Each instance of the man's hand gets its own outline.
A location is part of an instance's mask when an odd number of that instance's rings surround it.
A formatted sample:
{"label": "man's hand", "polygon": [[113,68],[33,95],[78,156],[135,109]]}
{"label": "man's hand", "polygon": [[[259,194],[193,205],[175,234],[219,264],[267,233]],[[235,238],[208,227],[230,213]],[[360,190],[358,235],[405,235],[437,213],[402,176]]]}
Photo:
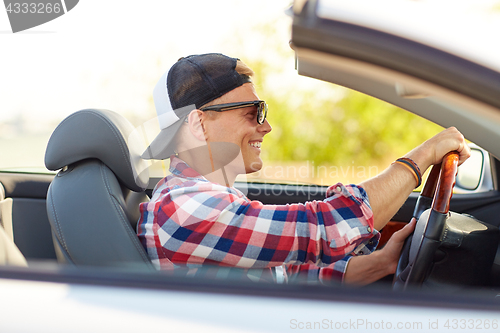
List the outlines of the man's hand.
{"label": "man's hand", "polygon": [[413,231],[417,220],[412,219],[412,221],[400,230],[394,233],[386,244],[383,249],[376,251],[369,255],[353,257],[349,262],[344,277],[344,282],[349,284],[364,285],[374,282],[387,275],[395,273],[402,248],[405,240]]}
{"label": "man's hand", "polygon": [[456,150],[459,154],[459,165],[461,164],[470,157],[471,152],[462,134],[454,127],[451,127],[439,133],[411,151],[405,156],[414,160],[419,166],[422,172],[423,173],[428,167],[441,162],[443,158],[448,152]]}
{"label": "man's hand", "polygon": [[384,261],[380,264],[386,266],[389,272],[388,274],[393,274],[395,273],[402,248],[406,239],[414,230],[416,223],[416,219],[413,217],[409,224],[400,230],[394,233],[383,248],[379,251],[377,251],[380,256],[382,261]]}

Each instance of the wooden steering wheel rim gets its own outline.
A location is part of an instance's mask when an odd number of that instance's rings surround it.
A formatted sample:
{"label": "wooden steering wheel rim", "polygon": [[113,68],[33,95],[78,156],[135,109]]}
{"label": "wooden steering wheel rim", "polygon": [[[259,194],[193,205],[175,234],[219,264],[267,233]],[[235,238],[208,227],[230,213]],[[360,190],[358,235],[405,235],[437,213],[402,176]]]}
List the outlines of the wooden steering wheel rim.
{"label": "wooden steering wheel rim", "polygon": [[432,199],[432,209],[438,212],[445,214],[449,212],[449,205],[455,181],[455,177],[457,172],[458,166],[459,155],[457,151],[452,151],[445,155],[441,164],[437,164],[433,166],[422,190],[420,196]]}
{"label": "wooden steering wheel rim", "polygon": [[452,151],[445,155],[441,164],[441,170],[435,193],[432,204],[432,209],[440,213],[446,214],[449,212],[449,208],[450,202],[458,168],[459,155],[457,151]]}

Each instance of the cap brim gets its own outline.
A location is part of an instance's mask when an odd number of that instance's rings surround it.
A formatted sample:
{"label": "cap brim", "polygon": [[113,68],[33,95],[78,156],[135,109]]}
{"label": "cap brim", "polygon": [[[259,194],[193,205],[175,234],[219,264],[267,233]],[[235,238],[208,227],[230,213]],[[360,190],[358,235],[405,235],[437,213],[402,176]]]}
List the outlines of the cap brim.
{"label": "cap brim", "polygon": [[174,139],[180,127],[183,125],[185,117],[183,117],[177,121],[161,131],[157,136],[151,143],[141,156],[142,159],[154,159],[161,160],[170,158],[171,155],[175,154],[175,141]]}

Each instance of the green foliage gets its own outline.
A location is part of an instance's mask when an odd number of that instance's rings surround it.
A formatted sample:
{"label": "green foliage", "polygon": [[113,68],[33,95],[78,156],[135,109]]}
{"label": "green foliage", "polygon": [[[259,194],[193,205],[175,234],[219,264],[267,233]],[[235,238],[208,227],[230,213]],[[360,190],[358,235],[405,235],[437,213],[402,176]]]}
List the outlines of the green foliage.
{"label": "green foliage", "polygon": [[264,140],[263,158],[268,161],[310,161],[318,165],[349,165],[354,162],[358,165],[377,165],[393,160],[409,151],[442,129],[442,128],[420,117],[387,103],[369,96],[324,82],[317,86],[297,91],[274,90],[268,82],[273,74],[273,69],[261,61],[247,62],[256,72],[258,94],[269,103],[268,119],[274,129]]}
{"label": "green foliage", "polygon": [[274,130],[264,138],[262,156],[266,165],[287,162],[301,162],[308,161],[317,165],[373,165],[382,166],[406,153],[443,129],[411,113],[369,96],[341,87],[314,79],[301,77],[293,69],[294,51],[288,46],[290,22],[280,20],[251,25],[251,23],[236,27],[231,37],[220,46],[222,52],[241,59],[254,70],[256,87],[259,97],[267,102],[269,106],[268,119]]}

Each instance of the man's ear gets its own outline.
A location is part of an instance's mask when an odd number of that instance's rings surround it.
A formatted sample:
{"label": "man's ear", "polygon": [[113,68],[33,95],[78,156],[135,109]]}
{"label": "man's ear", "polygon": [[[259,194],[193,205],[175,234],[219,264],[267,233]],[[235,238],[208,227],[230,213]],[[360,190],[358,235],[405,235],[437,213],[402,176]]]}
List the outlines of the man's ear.
{"label": "man's ear", "polygon": [[205,115],[203,111],[196,109],[189,114],[187,120],[188,118],[189,127],[190,131],[194,137],[201,141],[206,142],[206,134],[205,129],[203,123],[205,119]]}

